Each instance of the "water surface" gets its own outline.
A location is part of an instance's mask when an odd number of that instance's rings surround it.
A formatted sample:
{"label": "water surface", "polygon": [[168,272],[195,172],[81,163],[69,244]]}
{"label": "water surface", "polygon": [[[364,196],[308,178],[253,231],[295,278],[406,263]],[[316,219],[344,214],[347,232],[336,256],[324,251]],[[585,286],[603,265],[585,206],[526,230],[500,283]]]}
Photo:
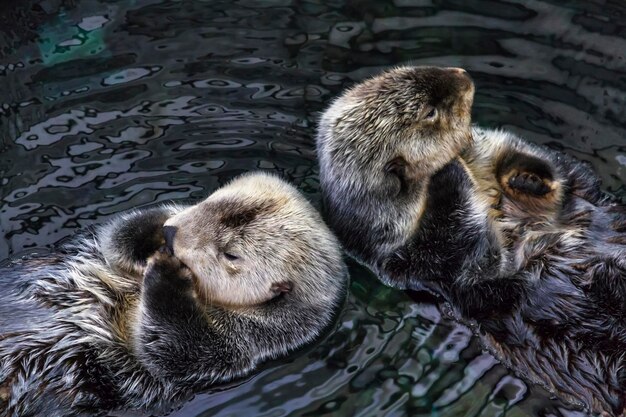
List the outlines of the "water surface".
{"label": "water surface", "polygon": [[[592,164],[603,180],[605,190],[626,197],[626,7],[622,1],[370,0],[301,1],[205,1],[9,0],[0,12],[0,203],[0,259],[46,249],[80,229],[134,207],[146,207],[165,201],[196,202],[237,174],[258,169],[274,171],[297,185],[315,205],[319,203],[319,187],[313,140],[318,114],[342,89],[385,68],[404,63],[461,66],[468,70],[477,84],[474,120],[484,126],[508,128],[533,142],[560,149]],[[469,330],[444,318],[430,300],[383,287],[366,269],[351,264],[352,290],[335,332],[297,358],[277,364],[232,387],[201,395],[173,412],[172,416],[345,416],[582,416],[541,389],[526,384],[484,352]]]}

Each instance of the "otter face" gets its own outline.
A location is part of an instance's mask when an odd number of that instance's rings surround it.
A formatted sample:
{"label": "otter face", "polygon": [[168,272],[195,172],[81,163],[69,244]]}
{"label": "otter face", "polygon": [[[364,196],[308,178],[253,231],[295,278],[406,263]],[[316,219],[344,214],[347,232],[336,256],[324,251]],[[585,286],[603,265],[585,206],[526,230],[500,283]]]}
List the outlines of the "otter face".
{"label": "otter face", "polygon": [[242,176],[215,192],[200,204],[188,208],[167,220],[164,226],[164,235],[175,256],[190,268],[197,280],[196,287],[200,295],[206,302],[234,306],[254,305],[270,300],[281,293],[299,290],[305,291],[307,286],[316,285],[314,279],[306,279],[318,273],[325,273],[342,264],[339,246],[317,212],[293,187],[273,176],[262,174]]}
{"label": "otter face", "polygon": [[471,143],[471,109],[474,91],[473,82],[464,70],[456,68],[416,67],[398,67],[358,84],[340,96],[324,113],[320,120],[317,138],[317,149],[320,162],[320,179],[331,224],[349,251],[358,257],[376,257],[404,241],[416,227],[424,201],[425,188],[430,177],[455,158]]}

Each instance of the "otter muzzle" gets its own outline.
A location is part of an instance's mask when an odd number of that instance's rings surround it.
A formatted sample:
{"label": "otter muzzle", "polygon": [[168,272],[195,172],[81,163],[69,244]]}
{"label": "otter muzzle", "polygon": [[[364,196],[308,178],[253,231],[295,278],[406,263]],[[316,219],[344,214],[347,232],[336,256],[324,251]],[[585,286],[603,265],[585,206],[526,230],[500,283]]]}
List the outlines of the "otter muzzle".
{"label": "otter muzzle", "polygon": [[169,226],[165,225],[167,226],[163,226],[162,230],[165,242],[165,245],[172,255],[174,255],[174,240],[177,229],[175,226]]}

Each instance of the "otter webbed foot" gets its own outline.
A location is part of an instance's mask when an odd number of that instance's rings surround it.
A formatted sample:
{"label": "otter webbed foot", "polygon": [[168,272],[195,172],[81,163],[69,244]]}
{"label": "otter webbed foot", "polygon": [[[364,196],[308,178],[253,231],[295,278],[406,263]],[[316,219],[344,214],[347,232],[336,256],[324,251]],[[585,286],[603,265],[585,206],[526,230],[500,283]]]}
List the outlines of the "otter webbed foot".
{"label": "otter webbed foot", "polygon": [[557,168],[553,166],[550,160],[528,155],[515,151],[511,151],[499,161],[496,167],[496,177],[505,198],[502,202],[501,210],[506,214],[516,218],[536,218],[551,219],[559,213],[563,192],[562,181],[558,176]]}
{"label": "otter webbed foot", "polygon": [[535,174],[531,173],[514,171],[509,177],[507,183],[510,188],[523,193],[531,195],[542,196],[550,192],[551,188],[546,181]]}
{"label": "otter webbed foot", "polygon": [[506,193],[510,195],[522,195],[539,198],[546,196],[557,188],[554,169],[549,162],[536,157],[516,152],[512,152],[503,158],[497,168],[496,174],[501,185]]}

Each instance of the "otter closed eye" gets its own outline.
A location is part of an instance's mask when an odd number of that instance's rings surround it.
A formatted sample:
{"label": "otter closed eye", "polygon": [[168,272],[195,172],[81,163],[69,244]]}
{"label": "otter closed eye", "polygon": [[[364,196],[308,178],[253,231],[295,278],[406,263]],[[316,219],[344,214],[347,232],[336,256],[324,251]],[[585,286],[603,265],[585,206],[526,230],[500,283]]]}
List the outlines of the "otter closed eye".
{"label": "otter closed eye", "polygon": [[428,111],[424,117],[425,120],[432,120],[436,118],[437,114],[437,109],[433,107],[431,108],[427,108],[426,110]]}
{"label": "otter closed eye", "polygon": [[239,259],[239,257],[229,252],[223,252],[224,257],[230,261],[235,261]]}

